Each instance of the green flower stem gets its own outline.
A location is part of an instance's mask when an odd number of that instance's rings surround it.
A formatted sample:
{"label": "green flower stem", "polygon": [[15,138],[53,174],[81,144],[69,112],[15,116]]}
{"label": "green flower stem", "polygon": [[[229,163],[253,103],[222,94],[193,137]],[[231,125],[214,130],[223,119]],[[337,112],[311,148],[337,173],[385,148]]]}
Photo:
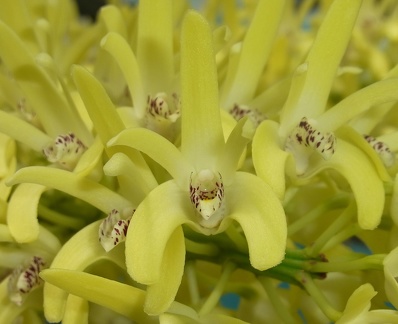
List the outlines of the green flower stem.
{"label": "green flower stem", "polygon": [[314,257],[320,254],[320,252],[328,241],[337,233],[349,222],[350,222],[355,213],[355,207],[352,202],[341,214],[318,238],[311,247],[307,248],[308,255]]}
{"label": "green flower stem", "polygon": [[323,215],[328,211],[334,209],[338,209],[347,206],[348,202],[348,195],[342,194],[334,197],[328,201],[315,208],[304,216],[299,219],[288,226],[288,235],[290,236],[302,229]]}
{"label": "green flower stem", "polygon": [[271,279],[263,276],[259,276],[258,279],[261,284],[266,292],[269,298],[269,299],[277,313],[283,322],[287,324],[293,323],[297,323],[293,317],[289,311],[287,310],[280,297],[280,296],[274,286]]}
{"label": "green flower stem", "polygon": [[197,278],[195,267],[195,262],[193,261],[191,262],[187,262],[186,264],[185,271],[187,278],[188,286],[191,299],[191,302],[194,307],[199,304],[200,300],[200,295],[198,287]]}
{"label": "green flower stem", "polygon": [[309,271],[314,272],[345,272],[357,270],[383,270],[383,261],[386,256],[385,254],[374,254],[376,255],[371,255],[358,259],[346,261],[334,262],[314,262],[310,267]]}
{"label": "green flower stem", "polygon": [[312,298],[322,311],[330,320],[334,322],[338,320],[342,315],[342,313],[333,308],[322,292],[311,277],[310,275],[302,271],[296,279],[300,280],[304,288],[307,292]]}
{"label": "green flower stem", "polygon": [[224,288],[229,278],[232,273],[236,268],[235,264],[227,261],[223,268],[223,272],[219,280],[210,295],[202,306],[198,313],[200,317],[201,316],[208,314],[217,304],[224,290]]}
{"label": "green flower stem", "polygon": [[203,243],[199,243],[185,238],[185,242],[186,250],[194,254],[204,255],[211,256],[217,256],[220,252],[217,246],[213,244]]}
{"label": "green flower stem", "polygon": [[357,234],[361,231],[361,229],[358,224],[350,224],[350,225],[343,229],[334,236],[330,238],[330,239],[324,246],[321,251],[322,252],[329,250],[334,247],[343,242],[351,237],[355,236]]}
{"label": "green flower stem", "polygon": [[248,250],[247,242],[242,234],[238,232],[237,228],[234,226],[232,225],[228,227],[226,231],[226,235],[234,242],[239,252],[243,252],[247,254]]}
{"label": "green flower stem", "polygon": [[75,218],[68,216],[56,211],[49,208],[39,203],[38,208],[38,213],[40,217],[40,218],[55,224],[71,229],[78,230],[85,226],[86,222],[83,220],[79,218]]}

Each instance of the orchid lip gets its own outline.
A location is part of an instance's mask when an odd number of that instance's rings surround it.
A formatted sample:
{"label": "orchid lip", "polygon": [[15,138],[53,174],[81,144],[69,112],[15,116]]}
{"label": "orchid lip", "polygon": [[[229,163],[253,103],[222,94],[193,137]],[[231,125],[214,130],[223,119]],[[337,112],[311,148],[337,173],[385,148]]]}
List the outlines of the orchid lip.
{"label": "orchid lip", "polygon": [[383,142],[378,140],[374,137],[369,135],[364,135],[365,140],[369,143],[369,144],[376,152],[379,156],[383,163],[386,167],[390,167],[394,164],[395,160],[395,157],[393,152],[391,152],[389,147]]}
{"label": "orchid lip", "polygon": [[49,162],[56,163],[69,170],[72,170],[76,165],[80,157],[84,152],[87,148],[72,132],[67,134],[59,135],[52,144],[48,145],[43,149],[43,153],[46,157]]}
{"label": "orchid lip", "polygon": [[333,155],[335,153],[336,139],[333,133],[329,132],[322,132],[316,128],[316,121],[312,119],[308,119],[304,116],[297,126],[293,130],[287,140],[285,146],[286,150],[291,152],[294,156],[296,160],[296,168],[297,174],[303,174],[306,170],[308,166],[310,155],[315,152],[321,156],[325,160],[329,160]]}
{"label": "orchid lip", "polygon": [[44,269],[45,265],[45,261],[40,256],[34,256],[19,267],[14,269],[14,270],[9,278],[8,285],[8,289],[9,297],[11,301],[18,305],[22,305],[25,300],[30,292],[37,288],[42,284],[42,280],[39,276],[40,271]]}
{"label": "orchid lip", "polygon": [[206,225],[207,221],[213,225],[210,226],[214,227],[213,219],[222,219],[224,215],[222,206],[224,201],[224,186],[221,174],[213,172],[209,169],[204,169],[198,172],[192,172],[190,178],[190,199],[192,204],[195,208],[202,218],[201,223]]}
{"label": "orchid lip", "polygon": [[103,221],[100,225],[98,230],[99,234],[99,241],[106,252],[108,252],[121,243],[125,241],[127,233],[128,228],[130,223],[131,216],[126,219],[122,219],[118,210],[113,209]]}

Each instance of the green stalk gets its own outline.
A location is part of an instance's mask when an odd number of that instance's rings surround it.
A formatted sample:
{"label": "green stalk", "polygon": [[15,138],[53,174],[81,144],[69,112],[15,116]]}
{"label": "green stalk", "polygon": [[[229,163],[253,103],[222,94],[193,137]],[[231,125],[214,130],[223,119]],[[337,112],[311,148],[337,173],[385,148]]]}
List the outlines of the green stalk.
{"label": "green stalk", "polygon": [[210,295],[202,306],[198,313],[200,317],[201,316],[210,313],[212,309],[216,306],[220,298],[223,293],[225,286],[229,278],[232,273],[236,268],[235,264],[231,262],[227,262],[224,267],[223,270],[221,277],[214,288]]}
{"label": "green stalk", "polygon": [[296,323],[295,319],[293,317],[290,312],[286,309],[286,307],[283,303],[280,296],[276,290],[273,284],[271,279],[263,276],[259,276],[258,279],[261,284],[266,292],[268,296],[271,303],[276,311],[276,312],[283,322],[287,324],[292,324]]}

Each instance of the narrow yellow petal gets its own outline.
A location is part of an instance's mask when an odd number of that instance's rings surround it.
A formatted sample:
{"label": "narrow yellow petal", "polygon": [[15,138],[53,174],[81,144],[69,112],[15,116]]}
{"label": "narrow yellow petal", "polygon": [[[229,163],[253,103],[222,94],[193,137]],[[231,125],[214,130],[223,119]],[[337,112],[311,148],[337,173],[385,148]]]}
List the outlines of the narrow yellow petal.
{"label": "narrow yellow petal", "polygon": [[118,178],[121,193],[128,195],[131,199],[137,206],[146,196],[151,190],[155,188],[158,184],[155,178],[151,178],[152,181],[148,182],[146,178],[143,177],[141,169],[131,161],[127,155],[122,153],[115,153],[110,159],[103,167],[104,173],[109,176],[117,176]]}
{"label": "narrow yellow petal", "polygon": [[98,183],[88,179],[79,177],[79,175],[64,170],[46,167],[29,167],[18,170],[9,180],[7,184],[12,185],[19,183],[34,183],[62,191],[77,198],[82,199],[105,213],[107,213],[113,209],[124,210],[124,209],[133,207],[131,202],[126,199],[115,192]]}
{"label": "narrow yellow petal", "polygon": [[101,42],[101,47],[110,54],[118,65],[124,76],[131,96],[132,97],[134,109],[138,119],[143,118],[145,113],[147,97],[150,93],[145,93],[139,68],[136,58],[131,48],[125,39],[121,35],[114,33],[110,33],[105,36]]}
{"label": "narrow yellow petal", "polygon": [[0,45],[0,57],[4,63],[12,73],[34,110],[47,133],[53,138],[62,133],[74,132],[81,140],[87,142],[91,136],[80,118],[73,113],[68,104],[65,98],[61,95],[52,79],[36,63],[32,55],[31,56],[25,45],[11,29],[0,20],[0,37],[2,41]]}
{"label": "narrow yellow petal", "polygon": [[155,319],[144,313],[143,308],[145,297],[145,292],[137,288],[112,280],[86,273],[78,271],[59,269],[48,269],[41,272],[41,276],[45,281],[70,293],[102,306],[106,307],[139,323],[155,323]]}
{"label": "narrow yellow petal", "polygon": [[[76,234],[66,243],[63,246],[52,262],[51,269],[59,269],[83,271],[88,266],[101,259],[109,259],[115,262],[123,268],[124,255],[124,251],[118,247],[107,253],[102,247],[98,240],[98,229],[102,219],[85,227]],[[46,318],[49,322],[60,322],[64,315],[66,301],[68,288],[74,287],[74,281],[65,276],[61,276],[60,280],[65,282],[67,287],[61,286],[61,289],[55,286],[50,283],[45,283],[44,288],[44,310]],[[91,294],[92,290],[88,290],[87,294]],[[47,281],[47,277],[42,278]],[[79,296],[83,298],[88,296]],[[93,285],[92,289],[96,289]]]}
{"label": "narrow yellow petal", "polygon": [[142,128],[130,128],[123,131],[114,138],[108,142],[108,146],[112,146],[121,145],[131,147],[144,153],[158,163],[170,173],[173,178],[180,182],[186,183],[192,171],[192,168],[178,149],[169,141],[160,135],[150,130]]}
{"label": "narrow yellow petal", "polygon": [[333,169],[340,173],[348,182],[354,195],[358,211],[358,220],[359,226],[363,229],[374,229],[379,225],[383,211],[385,197],[383,184],[379,176],[375,167],[369,159],[367,155],[358,148],[342,139],[338,139],[338,145],[334,154],[328,161],[320,159],[318,163],[313,165],[303,177],[307,178],[311,177],[316,173],[329,168]]}
{"label": "narrow yellow petal", "polygon": [[16,0],[16,1],[4,3],[0,12],[0,20],[4,22],[14,30],[15,30],[17,34],[21,36],[23,41],[27,45],[29,50],[33,53],[35,53],[39,50],[38,46],[38,42],[34,31],[30,13],[26,4],[23,0]]}
{"label": "narrow yellow petal", "polygon": [[160,92],[168,92],[172,89],[169,89],[173,76],[174,67],[173,62],[173,34],[172,9],[173,5],[171,0],[142,0],[139,7],[138,24],[137,55],[137,59],[142,72],[144,88],[149,94],[154,95]]}
{"label": "narrow yellow petal", "polygon": [[355,0],[351,1],[348,7],[346,0],[336,0],[331,4],[318,32],[308,55],[306,62],[308,68],[305,72],[305,78],[292,81],[301,83],[301,93],[299,97],[289,95],[281,116],[283,132],[284,135],[303,117],[313,118],[319,116],[326,108],[326,104],[332,84],[336,75],[338,67],[347,47],[361,4],[362,0]]}
{"label": "narrow yellow petal", "polygon": [[257,175],[267,183],[281,200],[283,199],[285,192],[285,170],[287,161],[289,154],[282,147],[278,133],[279,125],[275,122],[270,120],[266,120],[258,127],[253,139],[252,150],[253,162]]}
{"label": "narrow yellow petal", "polygon": [[229,217],[236,220],[241,226],[245,234],[248,244],[249,249],[250,261],[253,267],[259,270],[265,270],[278,264],[284,259],[287,237],[287,230],[286,217],[281,202],[269,186],[261,179],[251,174],[242,172],[237,172],[232,190],[226,192],[226,195],[231,213]]}
{"label": "narrow yellow petal", "polygon": [[182,104],[181,147],[181,151],[198,170],[207,168],[213,164],[218,151],[222,148],[224,143],[221,122],[220,111],[218,103],[218,92],[217,75],[211,30],[209,25],[205,19],[198,13],[191,11],[185,16],[182,29],[181,58],[181,100]]}
{"label": "narrow yellow petal", "polygon": [[62,321],[63,324],[73,324],[77,323],[82,324],[88,324],[88,318],[89,306],[87,300],[77,296],[73,295],[69,295],[67,300],[66,307],[65,315]]}
{"label": "narrow yellow petal", "polygon": [[391,177],[388,172],[381,159],[377,153],[368,142],[364,139],[363,134],[360,134],[353,129],[348,126],[343,126],[337,133],[338,137],[343,139],[352,144],[363,151],[373,163],[381,179],[386,182],[391,181]]}
{"label": "narrow yellow petal", "polygon": [[278,1],[259,1],[256,10],[244,39],[238,61],[238,65],[234,71],[233,75],[227,75],[226,83],[221,95],[221,106],[227,108],[231,108],[235,104],[246,104],[252,99],[257,88],[257,85],[266,63],[274,41],[282,16],[286,2],[285,0]]}
{"label": "narrow yellow petal", "polygon": [[172,180],[160,185],[152,191],[138,207],[134,215],[131,220],[126,239],[126,263],[128,271],[133,279],[141,283],[151,285],[157,283],[163,270],[161,265],[167,243],[174,232],[181,224],[190,222],[190,215],[194,215],[194,210],[190,202],[188,192],[183,192],[175,182]]}
{"label": "narrow yellow petal", "polygon": [[123,38],[127,38],[127,27],[125,21],[121,12],[119,8],[113,5],[107,5],[100,8],[99,14],[99,20],[104,24],[107,31],[110,32],[114,32],[118,34]]}
{"label": "narrow yellow petal", "polygon": [[27,183],[22,183],[17,187],[12,195],[8,206],[7,217],[7,221],[12,237],[19,243],[28,243],[36,240],[39,235],[39,224],[37,218],[37,210],[39,201],[42,194],[47,188],[42,185]]}
{"label": "narrow yellow petal", "polygon": [[5,134],[6,134],[17,141],[26,145],[37,152],[41,152],[45,146],[52,142],[54,140],[43,132],[29,123],[9,113],[0,110],[0,131]]}
{"label": "narrow yellow petal", "polygon": [[80,66],[74,66],[72,74],[78,90],[81,96],[92,121],[93,121],[95,128],[104,145],[113,137],[123,130],[124,126],[111,100],[100,82],[90,73],[84,68]]}
{"label": "narrow yellow petal", "polygon": [[157,315],[166,311],[174,300],[181,283],[182,277],[184,272],[185,258],[185,252],[184,235],[181,227],[178,227],[171,236],[166,245],[163,256],[161,267],[162,270],[159,279],[159,281],[147,288],[147,295],[144,309],[147,314],[152,315]]}
{"label": "narrow yellow petal", "polygon": [[397,265],[398,259],[398,248],[396,248],[391,251],[383,261],[384,269],[384,275],[385,281],[384,285],[385,291],[389,301],[396,307],[398,306],[398,284],[395,278],[398,276],[398,269]]}
{"label": "narrow yellow petal", "polygon": [[[81,177],[87,176],[98,166],[101,159],[104,148],[102,142],[98,136],[93,143],[81,156],[78,161],[76,166],[73,171],[73,172],[77,174]],[[100,166],[102,169],[102,164]]]}
{"label": "narrow yellow petal", "polygon": [[319,128],[323,131],[333,131],[346,124],[353,118],[373,107],[389,102],[398,101],[398,93],[396,90],[398,87],[398,78],[379,81],[357,91],[351,95],[344,99],[317,118]]}

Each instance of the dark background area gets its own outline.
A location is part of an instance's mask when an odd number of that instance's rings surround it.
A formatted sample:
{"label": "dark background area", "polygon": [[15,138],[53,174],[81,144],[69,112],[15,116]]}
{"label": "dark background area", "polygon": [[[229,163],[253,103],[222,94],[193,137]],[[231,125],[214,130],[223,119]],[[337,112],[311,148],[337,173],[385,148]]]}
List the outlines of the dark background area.
{"label": "dark background area", "polygon": [[106,0],[76,0],[81,15],[90,17],[95,20],[96,14],[97,12],[100,7],[106,4]]}

